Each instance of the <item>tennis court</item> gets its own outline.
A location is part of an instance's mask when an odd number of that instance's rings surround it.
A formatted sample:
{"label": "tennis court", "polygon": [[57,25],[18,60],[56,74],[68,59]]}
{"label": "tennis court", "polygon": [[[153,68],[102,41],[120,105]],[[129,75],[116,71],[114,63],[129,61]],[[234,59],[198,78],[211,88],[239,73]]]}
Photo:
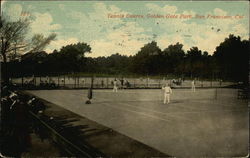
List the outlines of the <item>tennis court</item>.
{"label": "tennis court", "polygon": [[93,95],[92,104],[86,104],[88,90],[48,90],[28,91],[30,93],[89,119],[97,122],[129,137],[139,141],[160,151],[169,155],[180,157],[188,157],[215,156],[219,157],[232,156],[246,156],[248,153],[249,127],[248,105],[246,100],[237,100],[237,90],[233,89],[221,89],[199,89],[193,92],[189,89],[173,89],[170,104],[163,104],[163,92],[159,89],[155,89],[141,90],[143,89],[120,90],[116,93],[111,90],[93,90]]}

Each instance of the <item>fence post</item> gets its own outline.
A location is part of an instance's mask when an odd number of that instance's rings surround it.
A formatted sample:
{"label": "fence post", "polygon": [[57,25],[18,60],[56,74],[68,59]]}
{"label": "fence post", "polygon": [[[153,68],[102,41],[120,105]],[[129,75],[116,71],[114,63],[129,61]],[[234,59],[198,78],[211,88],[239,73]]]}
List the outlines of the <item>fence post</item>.
{"label": "fence post", "polygon": [[36,87],[36,77],[34,77],[34,84]]}
{"label": "fence post", "polygon": [[[80,85],[82,85],[82,83],[84,83],[82,78],[79,76],[79,87],[82,88]],[[81,83],[80,84],[80,82],[81,82]]]}
{"label": "fence post", "polygon": [[145,87],[149,88],[149,77],[147,77],[147,86]]}
{"label": "fence post", "polygon": [[65,74],[64,76],[64,88],[65,86]]}
{"label": "fence post", "polygon": [[24,81],[23,76],[21,81],[22,83],[21,82],[22,86],[23,88],[23,83]]}
{"label": "fence post", "polygon": [[76,80],[76,87],[79,88],[79,77],[77,75]]}
{"label": "fence post", "polygon": [[215,100],[217,100],[217,87],[215,90]]}
{"label": "fence post", "polygon": [[78,76],[78,89],[80,86],[80,76]]}
{"label": "fence post", "polygon": [[136,79],[134,77],[134,89],[136,87],[135,82]]}
{"label": "fence post", "polygon": [[74,82],[74,88],[76,88],[76,76],[75,75],[73,76]]}
{"label": "fence post", "polygon": [[75,88],[77,88],[77,82],[78,78],[79,77],[75,76],[75,84],[76,82]]}
{"label": "fence post", "polygon": [[60,86],[60,82],[59,75],[58,76],[58,88]]}
{"label": "fence post", "polygon": [[108,88],[108,76],[106,79],[106,88]]}

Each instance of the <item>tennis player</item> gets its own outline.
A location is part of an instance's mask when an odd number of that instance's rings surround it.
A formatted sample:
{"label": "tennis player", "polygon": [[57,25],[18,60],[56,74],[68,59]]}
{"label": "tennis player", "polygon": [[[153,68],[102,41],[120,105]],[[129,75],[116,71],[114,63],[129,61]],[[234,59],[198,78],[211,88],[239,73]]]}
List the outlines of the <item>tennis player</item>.
{"label": "tennis player", "polygon": [[164,104],[167,104],[165,103],[169,104],[170,102],[170,94],[172,94],[172,90],[169,84],[166,84],[165,88],[163,85],[162,89],[164,90]]}

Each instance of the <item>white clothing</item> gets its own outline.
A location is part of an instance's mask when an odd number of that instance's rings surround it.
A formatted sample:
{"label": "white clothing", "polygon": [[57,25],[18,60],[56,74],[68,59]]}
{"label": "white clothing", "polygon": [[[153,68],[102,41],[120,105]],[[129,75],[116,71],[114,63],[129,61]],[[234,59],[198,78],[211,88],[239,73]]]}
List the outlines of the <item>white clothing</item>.
{"label": "white clothing", "polygon": [[191,83],[191,89],[194,93],[195,91],[195,83],[194,79]]}
{"label": "white clothing", "polygon": [[164,90],[164,103],[165,105],[167,100],[167,103],[170,103],[170,94],[172,93],[172,89],[168,86],[164,87],[161,88]]}
{"label": "white clothing", "polygon": [[170,94],[168,93],[164,93],[164,103],[165,105],[167,100],[167,103],[170,103]]}
{"label": "white clothing", "polygon": [[161,88],[163,89],[165,93],[169,94],[172,93],[172,89],[168,86],[164,87]]}

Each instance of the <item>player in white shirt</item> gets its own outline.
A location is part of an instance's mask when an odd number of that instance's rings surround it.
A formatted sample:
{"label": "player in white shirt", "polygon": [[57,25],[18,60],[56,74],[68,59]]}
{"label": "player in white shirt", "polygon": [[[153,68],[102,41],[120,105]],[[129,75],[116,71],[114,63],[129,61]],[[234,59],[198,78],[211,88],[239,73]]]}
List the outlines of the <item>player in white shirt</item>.
{"label": "player in white shirt", "polygon": [[194,93],[195,91],[195,83],[194,79],[191,83],[191,89]]}
{"label": "player in white shirt", "polygon": [[113,92],[117,92],[118,89],[117,84],[116,78],[113,82],[113,87],[114,85],[113,89]]}
{"label": "player in white shirt", "polygon": [[170,103],[170,95],[172,92],[172,90],[169,85],[170,84],[166,84],[165,88],[163,85],[162,89],[164,90],[164,103],[165,105],[167,100],[167,104]]}

